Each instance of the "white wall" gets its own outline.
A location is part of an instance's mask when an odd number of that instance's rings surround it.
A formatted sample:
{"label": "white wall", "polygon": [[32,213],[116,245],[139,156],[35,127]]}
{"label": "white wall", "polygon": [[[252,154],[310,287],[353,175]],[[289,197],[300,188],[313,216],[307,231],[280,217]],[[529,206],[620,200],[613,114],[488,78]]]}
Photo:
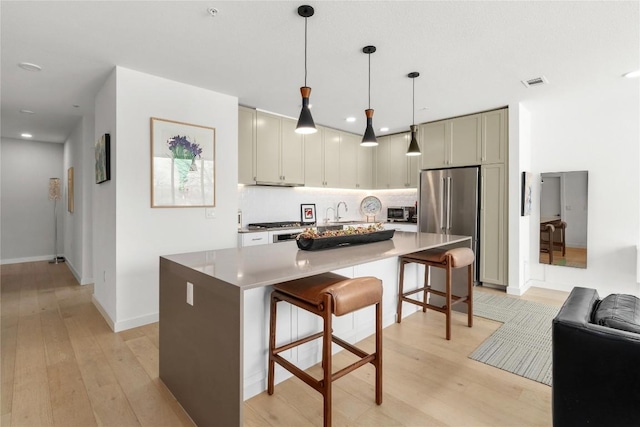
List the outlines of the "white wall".
{"label": "white wall", "polygon": [[[106,108],[96,112],[96,137],[105,132],[111,132],[112,181],[105,186],[114,189],[104,196],[96,193],[97,200],[114,204],[114,210],[109,209],[108,234],[115,233],[115,247],[103,255],[109,260],[98,259],[98,250],[94,251],[97,283],[104,273],[108,277],[95,293],[97,302],[108,316],[115,331],[158,321],[159,256],[167,254],[232,247],[236,245],[237,179],[237,117],[238,107],[237,98],[123,68],[118,66],[98,97],[98,102]],[[214,219],[206,219],[204,208],[150,208],[150,116],[216,128],[216,206]],[[94,229],[94,248],[100,246],[102,224],[95,224]],[[115,204],[111,199],[112,191],[115,195]],[[93,206],[97,212],[99,203]],[[115,299],[115,312],[112,305]]]}
{"label": "white wall", "polygon": [[[68,266],[80,284],[92,284],[91,269],[86,270],[85,258],[90,257],[92,252],[90,247],[85,248],[85,229],[90,221],[86,211],[87,204],[85,200],[86,194],[86,176],[87,165],[85,159],[85,140],[86,134],[84,121],[82,117],[64,144],[64,177],[63,181],[66,195],[64,203],[63,215],[64,221],[64,252]],[[74,167],[74,209],[73,213],[69,212],[67,203],[69,195],[68,180],[68,171],[70,167]]]}
{"label": "white wall", "polygon": [[94,130],[93,141],[97,141],[103,134],[109,134],[111,138],[111,180],[98,184],[93,184],[92,229],[93,247],[94,302],[112,328],[114,328],[117,317],[116,284],[116,184],[117,171],[116,100],[116,73],[114,69],[96,97]]}
{"label": "white wall", "polygon": [[[3,263],[26,262],[53,259],[54,253],[54,202],[48,199],[49,178],[58,177],[64,182],[66,177],[63,173],[63,145],[43,142],[2,138],[0,146],[1,164],[1,225],[0,258]],[[57,202],[58,224],[58,255],[63,255],[63,214],[66,210],[66,199],[63,192],[63,199]]]}
{"label": "white wall", "polygon": [[[570,291],[574,286],[594,287],[603,296],[612,293],[638,294],[636,279],[636,248],[640,231],[640,209],[638,188],[640,184],[639,163],[640,80],[636,79],[624,79],[614,75],[610,81],[599,81],[581,91],[566,92],[561,96],[526,102],[526,106],[531,114],[531,166],[538,179],[534,189],[533,210],[530,223],[530,235],[536,237],[539,217],[539,174],[545,172],[584,170],[589,171],[588,194],[588,248],[587,269],[582,269],[538,264],[538,240],[532,240],[530,285]],[[515,201],[510,200],[510,207],[514,208]]]}

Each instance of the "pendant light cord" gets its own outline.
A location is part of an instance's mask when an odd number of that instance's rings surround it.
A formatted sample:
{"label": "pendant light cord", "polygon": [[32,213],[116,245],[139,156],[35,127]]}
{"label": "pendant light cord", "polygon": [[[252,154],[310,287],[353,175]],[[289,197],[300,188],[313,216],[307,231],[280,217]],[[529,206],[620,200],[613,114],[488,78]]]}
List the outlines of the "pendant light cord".
{"label": "pendant light cord", "polygon": [[368,99],[369,107],[367,108],[371,109],[371,101],[370,103],[371,95],[370,91],[371,83],[371,55],[369,52],[368,56],[369,61],[368,82]]}
{"label": "pendant light cord", "polygon": [[412,79],[413,87],[413,100],[412,109],[413,117],[412,124],[415,125],[415,78]]}
{"label": "pendant light cord", "polygon": [[307,84],[307,19],[305,16],[305,59],[304,63],[305,73],[304,85],[306,88]]}

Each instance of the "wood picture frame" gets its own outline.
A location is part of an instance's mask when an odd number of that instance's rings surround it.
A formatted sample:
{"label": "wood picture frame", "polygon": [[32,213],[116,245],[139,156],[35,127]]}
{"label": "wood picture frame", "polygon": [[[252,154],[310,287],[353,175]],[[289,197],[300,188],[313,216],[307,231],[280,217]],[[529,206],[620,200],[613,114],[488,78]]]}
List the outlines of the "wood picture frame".
{"label": "wood picture frame", "polygon": [[67,194],[68,201],[68,212],[73,213],[74,211],[74,167],[69,167],[68,170],[67,181],[68,179],[67,185],[68,196]]}
{"label": "wood picture frame", "polygon": [[316,223],[316,204],[301,204],[301,224],[312,224]]}
{"label": "wood picture frame", "polygon": [[150,121],[151,147],[151,208],[180,207],[215,207],[215,145],[216,129],[212,127],[152,117]]}
{"label": "wood picture frame", "polygon": [[111,167],[110,162],[110,134],[105,134],[95,143],[95,181],[97,185],[110,180],[110,171]]}

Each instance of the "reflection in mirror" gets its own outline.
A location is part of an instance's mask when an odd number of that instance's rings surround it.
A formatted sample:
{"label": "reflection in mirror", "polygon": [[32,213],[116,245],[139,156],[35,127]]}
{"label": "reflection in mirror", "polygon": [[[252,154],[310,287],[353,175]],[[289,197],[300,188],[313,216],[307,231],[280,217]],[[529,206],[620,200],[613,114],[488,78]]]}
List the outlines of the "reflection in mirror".
{"label": "reflection in mirror", "polygon": [[540,263],[581,268],[586,268],[587,260],[587,223],[588,189],[588,171],[574,171],[570,172],[541,173],[540,207]]}

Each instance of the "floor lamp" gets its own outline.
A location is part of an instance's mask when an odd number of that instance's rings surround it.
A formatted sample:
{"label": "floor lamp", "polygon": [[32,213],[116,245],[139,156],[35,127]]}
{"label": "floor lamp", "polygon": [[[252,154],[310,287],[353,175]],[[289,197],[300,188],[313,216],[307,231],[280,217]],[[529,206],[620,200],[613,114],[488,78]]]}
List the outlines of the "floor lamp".
{"label": "floor lamp", "polygon": [[57,256],[57,201],[61,199],[61,195],[60,178],[50,178],[49,187],[49,200],[54,200],[54,258],[48,263],[53,263],[57,264],[66,260],[61,256]]}

